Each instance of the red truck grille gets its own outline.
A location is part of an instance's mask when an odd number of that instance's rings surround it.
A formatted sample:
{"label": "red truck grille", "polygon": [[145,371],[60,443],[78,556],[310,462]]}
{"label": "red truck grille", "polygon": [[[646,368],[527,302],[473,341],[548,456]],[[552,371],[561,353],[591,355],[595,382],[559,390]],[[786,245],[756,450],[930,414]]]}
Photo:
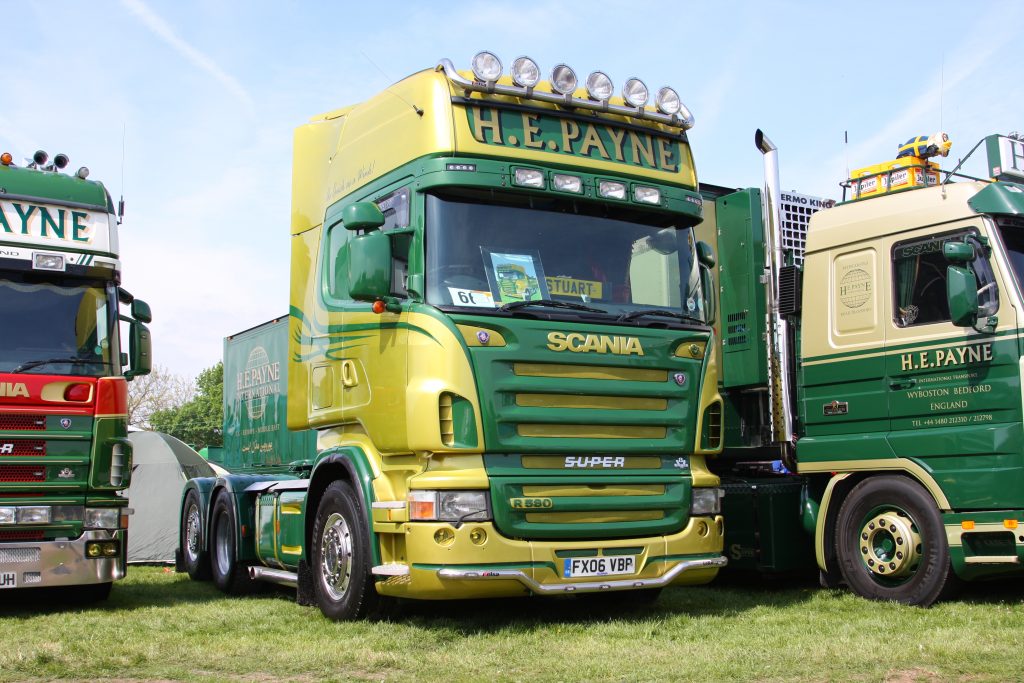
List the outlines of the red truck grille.
{"label": "red truck grille", "polygon": [[46,455],[46,442],[43,440],[23,440],[4,443],[0,441],[0,456],[35,456],[37,457]]}
{"label": "red truck grille", "polygon": [[38,431],[45,430],[46,424],[46,420],[45,415],[33,414],[6,414],[0,413],[0,430],[31,430]]}
{"label": "red truck grille", "polygon": [[9,531],[0,531],[0,542],[5,541],[41,541],[44,537],[44,531],[22,530],[13,530]]}
{"label": "red truck grille", "polygon": [[0,465],[0,483],[27,482],[41,482],[46,480],[46,475],[45,468],[35,465]]}

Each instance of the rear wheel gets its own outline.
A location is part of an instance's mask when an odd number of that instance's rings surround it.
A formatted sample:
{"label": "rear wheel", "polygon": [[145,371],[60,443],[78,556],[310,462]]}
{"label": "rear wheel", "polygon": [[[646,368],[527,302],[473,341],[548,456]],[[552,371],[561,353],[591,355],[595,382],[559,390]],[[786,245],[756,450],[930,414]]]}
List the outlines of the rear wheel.
{"label": "rear wheel", "polygon": [[210,579],[211,573],[209,553],[204,547],[204,539],[202,519],[199,504],[199,496],[196,491],[192,490],[187,493],[182,509],[181,528],[180,538],[182,555],[186,570],[191,579],[199,581],[205,581]]}
{"label": "rear wheel", "polygon": [[228,494],[222,493],[216,499],[212,510],[211,539],[212,558],[211,566],[213,582],[222,591],[229,594],[242,594],[252,591],[255,582],[249,578],[247,565],[237,560],[235,531],[237,527],[235,513]]}
{"label": "rear wheel", "polygon": [[334,620],[355,620],[378,614],[387,601],[376,592],[375,582],[371,572],[372,564],[369,531],[361,503],[354,490],[347,482],[335,481],[327,488],[319,504],[313,532],[312,567],[314,593],[317,605],[325,616]]}
{"label": "rear wheel", "polygon": [[957,584],[950,561],[949,551],[940,513],[930,495],[916,482],[900,476],[876,476],[863,481],[852,490],[840,509],[836,530],[836,549],[843,578],[854,592],[869,599],[891,600],[910,605],[927,606],[948,595]]}

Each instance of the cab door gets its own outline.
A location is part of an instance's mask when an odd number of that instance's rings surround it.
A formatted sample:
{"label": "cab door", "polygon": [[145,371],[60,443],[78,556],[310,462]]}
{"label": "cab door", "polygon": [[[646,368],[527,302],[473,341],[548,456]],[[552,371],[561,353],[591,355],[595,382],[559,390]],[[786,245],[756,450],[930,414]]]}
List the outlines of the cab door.
{"label": "cab door", "polygon": [[[977,221],[905,232],[887,241],[891,277],[887,303],[885,354],[890,429],[888,440],[895,456],[912,460],[925,469],[942,489],[954,508],[993,508],[1014,506],[1024,482],[1020,465],[1021,429],[1021,403],[1016,332],[1016,312],[1009,297],[1010,290],[991,254],[985,223]],[[966,241],[975,246],[975,259],[970,265],[979,282],[979,305],[999,320],[993,331],[980,331],[974,327],[956,327],[951,321],[946,293],[947,263],[942,248],[947,241]]]}

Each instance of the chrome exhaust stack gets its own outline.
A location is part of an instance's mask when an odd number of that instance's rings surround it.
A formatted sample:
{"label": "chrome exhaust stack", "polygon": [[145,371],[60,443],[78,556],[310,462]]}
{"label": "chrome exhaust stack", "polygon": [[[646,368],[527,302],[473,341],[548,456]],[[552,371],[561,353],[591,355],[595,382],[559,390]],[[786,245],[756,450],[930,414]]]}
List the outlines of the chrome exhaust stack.
{"label": "chrome exhaust stack", "polygon": [[780,185],[777,148],[759,128],[755,134],[755,145],[763,156],[765,183],[762,203],[764,223],[766,227],[764,274],[767,278],[766,286],[767,310],[766,316],[769,401],[771,416],[772,442],[781,445],[784,462],[789,460],[793,441],[791,369],[788,322],[779,314],[779,272],[785,264],[782,246]]}
{"label": "chrome exhaust stack", "polygon": [[297,573],[280,570],[259,566],[250,566],[248,571],[250,579],[269,582],[293,588],[297,588],[298,582],[298,577]]}

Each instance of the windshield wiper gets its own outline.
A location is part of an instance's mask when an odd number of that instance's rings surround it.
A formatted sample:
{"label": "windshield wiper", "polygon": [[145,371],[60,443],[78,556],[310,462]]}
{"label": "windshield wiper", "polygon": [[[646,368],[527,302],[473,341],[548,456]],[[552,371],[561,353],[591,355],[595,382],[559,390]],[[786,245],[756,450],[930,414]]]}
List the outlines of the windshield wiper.
{"label": "windshield wiper", "polygon": [[559,301],[550,299],[540,299],[536,300],[526,300],[509,302],[496,309],[502,312],[510,311],[529,306],[542,306],[575,310],[605,314],[609,313],[602,309],[572,302]]}
{"label": "windshield wiper", "polygon": [[618,322],[626,322],[634,320],[640,317],[651,316],[669,317],[688,322],[693,322],[704,325],[706,324],[704,321],[694,317],[675,312],[662,309],[643,309],[623,313],[617,319]]}
{"label": "windshield wiper", "polygon": [[19,373],[29,369],[44,365],[64,363],[69,364],[98,364],[106,366],[111,364],[100,360],[70,357],[64,358],[55,358],[25,362],[10,371],[12,373]]}

